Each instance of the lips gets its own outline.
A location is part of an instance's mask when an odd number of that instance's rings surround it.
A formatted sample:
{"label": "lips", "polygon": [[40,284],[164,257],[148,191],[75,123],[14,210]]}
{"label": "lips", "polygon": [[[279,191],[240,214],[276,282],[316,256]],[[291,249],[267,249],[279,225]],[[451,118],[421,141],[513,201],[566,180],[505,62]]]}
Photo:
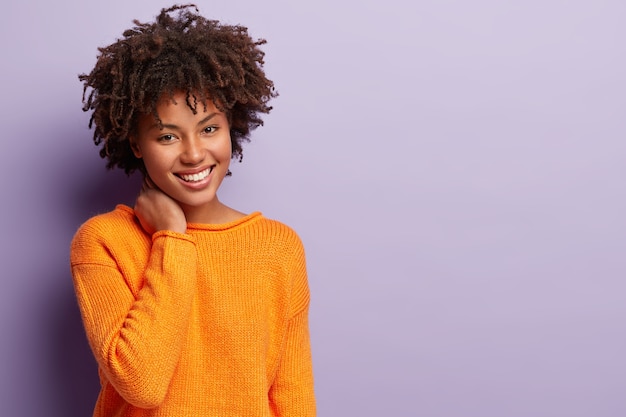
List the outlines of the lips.
{"label": "lips", "polygon": [[189,174],[175,174],[185,182],[197,182],[201,181],[207,177],[209,176],[213,169],[213,166],[210,167],[197,173]]}

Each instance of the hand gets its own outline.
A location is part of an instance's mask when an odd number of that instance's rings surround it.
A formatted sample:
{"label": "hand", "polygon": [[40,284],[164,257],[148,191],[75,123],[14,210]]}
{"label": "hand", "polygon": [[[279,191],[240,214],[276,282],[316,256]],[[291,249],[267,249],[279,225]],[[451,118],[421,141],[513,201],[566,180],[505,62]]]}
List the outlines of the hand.
{"label": "hand", "polygon": [[142,188],[136,201],[134,209],[137,217],[142,227],[147,233],[152,234],[161,230],[168,230],[180,233],[185,233],[187,225],[185,214],[177,202],[163,192],[154,184],[150,178],[146,174]]}

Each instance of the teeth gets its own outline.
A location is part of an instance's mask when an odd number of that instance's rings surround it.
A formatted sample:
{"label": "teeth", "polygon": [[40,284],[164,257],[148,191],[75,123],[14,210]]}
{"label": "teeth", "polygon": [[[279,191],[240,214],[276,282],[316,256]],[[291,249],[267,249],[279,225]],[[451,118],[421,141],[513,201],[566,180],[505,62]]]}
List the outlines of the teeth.
{"label": "teeth", "polygon": [[189,182],[196,182],[201,180],[205,178],[210,174],[211,170],[211,168],[210,168],[195,174],[188,175],[184,175],[184,174],[179,175],[184,181]]}

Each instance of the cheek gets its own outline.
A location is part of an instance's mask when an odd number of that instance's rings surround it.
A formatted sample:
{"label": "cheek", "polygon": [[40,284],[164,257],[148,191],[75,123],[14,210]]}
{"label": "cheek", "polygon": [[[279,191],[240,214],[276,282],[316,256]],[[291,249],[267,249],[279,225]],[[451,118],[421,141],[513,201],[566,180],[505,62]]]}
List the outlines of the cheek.
{"label": "cheek", "polygon": [[143,161],[147,171],[151,176],[158,175],[159,172],[169,169],[169,160],[166,154],[162,153],[156,153],[148,151],[144,151],[143,156]]}
{"label": "cheek", "polygon": [[216,156],[219,156],[220,159],[230,161],[230,160],[232,156],[232,145],[231,140],[229,135],[228,137],[227,137],[221,141],[220,145],[215,151]]}

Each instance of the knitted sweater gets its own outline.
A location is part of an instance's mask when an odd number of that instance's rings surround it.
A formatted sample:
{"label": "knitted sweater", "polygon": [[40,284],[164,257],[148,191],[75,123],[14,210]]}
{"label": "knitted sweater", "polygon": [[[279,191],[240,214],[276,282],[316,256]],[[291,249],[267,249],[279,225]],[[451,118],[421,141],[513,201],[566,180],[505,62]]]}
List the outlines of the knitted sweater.
{"label": "knitted sweater", "polygon": [[141,416],[196,417],[315,416],[315,406],[308,326],[309,293],[303,248],[300,240],[293,230],[258,213],[253,213],[233,222],[217,225],[189,224],[186,234],[160,230],[151,236],[143,231],[130,207],[119,205],[114,211],[93,217],[80,227],[72,242],[70,259],[75,289],[89,343],[98,364],[102,388],[95,407],[94,417]]}

